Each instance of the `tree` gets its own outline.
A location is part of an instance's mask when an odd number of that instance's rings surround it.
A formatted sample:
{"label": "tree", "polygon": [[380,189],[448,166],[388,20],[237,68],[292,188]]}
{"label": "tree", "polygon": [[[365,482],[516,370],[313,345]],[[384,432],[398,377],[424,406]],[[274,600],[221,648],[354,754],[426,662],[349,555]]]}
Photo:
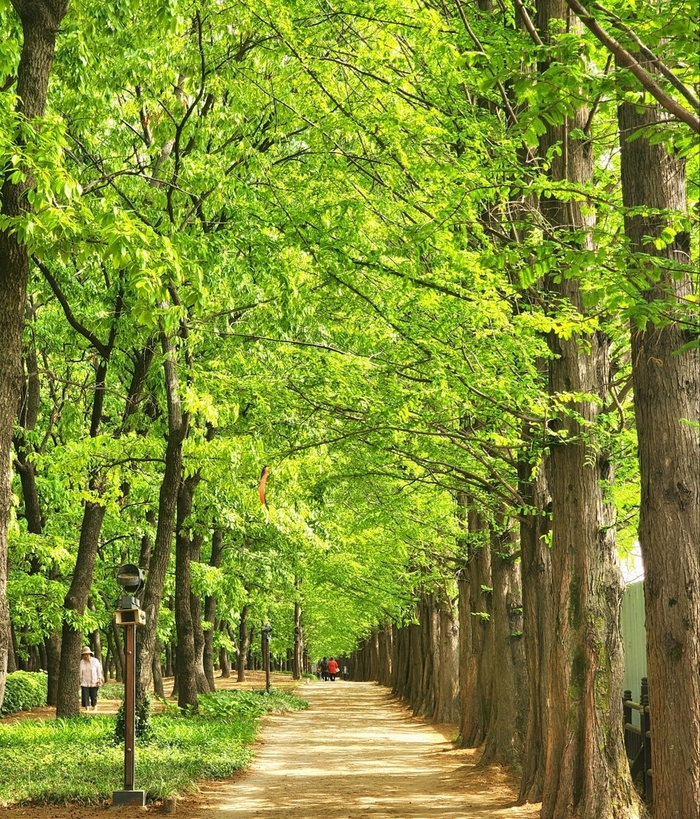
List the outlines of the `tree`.
{"label": "tree", "polygon": [[[554,626],[557,636],[551,643],[550,706],[543,787],[542,819],[628,817],[638,811],[624,750],[616,693],[621,688],[622,652],[619,618],[622,590],[615,545],[612,507],[603,488],[613,482],[614,466],[604,448],[594,442],[596,419],[605,402],[609,386],[609,340],[600,327],[592,332],[550,333],[549,391],[552,397],[551,442],[547,468],[547,485],[552,498],[552,570]],[[575,102],[551,105],[539,146],[540,156],[550,164],[550,181],[584,186],[592,182],[593,168],[589,130],[592,121],[587,107]],[[591,251],[592,218],[576,197],[564,198],[552,189],[540,201],[546,232],[552,231],[573,253]],[[543,0],[537,4],[537,28],[541,41],[554,49],[539,69],[543,75],[561,70],[557,53],[557,31],[575,32],[577,23],[563,2]],[[556,265],[546,278],[550,298],[560,300],[584,317],[586,313],[578,280]]]}
{"label": "tree", "polygon": [[697,317],[688,311],[697,295],[690,263],[690,240],[686,220],[686,160],[655,134],[665,117],[657,106],[626,100],[619,108],[622,192],[625,209],[625,230],[633,254],[628,273],[639,288],[643,301],[632,317],[632,354],[635,414],[638,433],[641,488],[639,536],[644,564],[649,698],[654,741],[654,799],[656,815],[676,819],[700,816],[700,714],[697,709],[700,681],[697,670],[700,659],[700,389],[700,349],[696,341]]}
{"label": "tree", "polygon": [[[2,217],[0,228],[0,704],[3,700],[9,647],[8,615],[6,597],[8,545],[7,541],[11,502],[10,483],[10,470],[13,429],[23,381],[22,362],[22,335],[26,304],[29,254],[23,234],[23,218],[30,209],[30,195],[33,185],[31,171],[26,162],[21,160],[14,168],[5,164],[0,192],[0,213]],[[13,143],[18,155],[23,155],[45,110],[48,82],[54,57],[57,33],[68,6],[67,0],[13,0],[13,7],[22,24],[23,44],[17,71],[17,106],[13,126]]]}

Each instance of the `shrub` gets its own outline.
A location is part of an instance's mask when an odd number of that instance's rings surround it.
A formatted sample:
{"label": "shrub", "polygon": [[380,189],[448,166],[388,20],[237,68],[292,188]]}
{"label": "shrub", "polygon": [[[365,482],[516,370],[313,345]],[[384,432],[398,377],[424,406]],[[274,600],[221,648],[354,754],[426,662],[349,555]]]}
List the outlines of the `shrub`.
{"label": "shrub", "polygon": [[[115,717],[103,715],[86,715],[75,719],[29,720],[0,724],[0,806],[32,802],[36,804],[76,802],[95,805],[109,798],[123,781],[123,749],[114,743]],[[205,697],[199,713],[182,715],[176,707],[172,713],[154,714],[151,720],[152,733],[149,743],[138,740],[136,768],[139,787],[144,788],[150,800],[195,791],[197,781],[229,777],[250,762],[260,713],[304,709],[308,704],[285,692],[226,691]]]}
{"label": "shrub", "polygon": [[47,693],[47,675],[43,672],[33,672],[17,671],[7,675],[5,695],[0,714],[6,715],[46,705]]}
{"label": "shrub", "polygon": [[[150,719],[150,699],[147,695],[143,701],[139,703],[135,706],[134,722],[134,729],[135,737],[139,738],[142,742],[147,742],[151,739],[153,734]],[[126,733],[126,719],[125,702],[122,703],[118,710],[116,718],[114,739],[116,744],[124,742]]]}

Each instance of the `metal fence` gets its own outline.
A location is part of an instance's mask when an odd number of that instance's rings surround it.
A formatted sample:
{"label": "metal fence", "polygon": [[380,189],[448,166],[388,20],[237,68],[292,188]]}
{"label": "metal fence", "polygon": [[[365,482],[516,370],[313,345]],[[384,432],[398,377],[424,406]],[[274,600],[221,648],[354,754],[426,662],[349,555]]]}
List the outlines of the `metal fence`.
{"label": "metal fence", "polygon": [[[641,691],[640,702],[633,702],[631,691],[627,690],[623,693],[623,720],[626,752],[630,765],[632,778],[636,786],[647,803],[653,803],[652,752],[652,741],[647,677],[643,677],[641,681]],[[639,714],[639,726],[635,725],[632,717],[635,712]]]}

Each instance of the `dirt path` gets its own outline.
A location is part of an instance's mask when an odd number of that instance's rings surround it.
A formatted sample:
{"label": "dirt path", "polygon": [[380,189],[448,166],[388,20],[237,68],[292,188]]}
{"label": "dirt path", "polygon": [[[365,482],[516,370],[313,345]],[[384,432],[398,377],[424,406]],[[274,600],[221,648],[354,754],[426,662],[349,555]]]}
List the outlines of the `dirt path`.
{"label": "dirt path", "polygon": [[[535,806],[514,807],[515,796],[511,785],[500,771],[474,772],[475,751],[454,750],[449,738],[432,726],[411,718],[403,707],[392,701],[385,689],[370,683],[337,683],[306,684],[299,693],[309,701],[309,711],[268,718],[252,767],[233,782],[211,785],[200,805],[182,804],[176,812],[187,819],[278,819],[454,819],[533,819],[539,812]],[[455,733],[455,726],[444,726],[446,733]]]}
{"label": "dirt path", "polygon": [[[296,692],[310,703],[307,711],[266,717],[252,766],[229,781],[204,783],[198,796],[178,800],[175,819],[537,819],[539,806],[516,807],[514,785],[499,768],[474,769],[478,751],[454,749],[450,740],[456,735],[456,726],[434,726],[414,718],[390,697],[387,690],[374,683],[312,682],[300,686]],[[107,814],[100,808],[57,807],[0,809],[0,819],[89,819],[99,815],[125,819],[147,814],[163,814],[162,806],[152,806],[145,810],[113,809]]]}

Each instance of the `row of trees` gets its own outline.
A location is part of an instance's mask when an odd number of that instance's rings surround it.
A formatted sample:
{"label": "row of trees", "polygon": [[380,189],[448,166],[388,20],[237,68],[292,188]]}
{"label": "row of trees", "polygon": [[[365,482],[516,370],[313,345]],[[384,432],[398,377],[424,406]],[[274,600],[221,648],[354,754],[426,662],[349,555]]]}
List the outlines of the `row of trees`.
{"label": "row of trees", "polygon": [[[344,654],[370,633],[378,656],[396,652],[390,683],[399,694],[433,691],[418,710],[458,716],[465,743],[487,742],[488,757],[523,766],[522,798],[542,801],[545,819],[633,817],[641,812],[627,772],[618,717],[622,669],[619,556],[639,535],[645,566],[650,696],[654,725],[656,812],[663,819],[697,816],[700,799],[700,553],[700,371],[697,302],[697,81],[692,7],[674,0],[644,10],[621,0],[611,8],[552,0],[523,4],[374,0],[369,2],[167,3],[140,10],[131,0],[69,7],[61,0],[14,0],[0,7],[0,23],[9,35],[0,54],[1,211],[0,232],[0,463],[0,554],[0,699],[7,664],[37,652],[49,673],[49,696],[61,715],[75,714],[79,645],[92,632],[119,650],[111,629],[115,568],[130,560],[148,569],[137,665],[140,700],[173,651],[182,707],[213,685],[214,658],[236,648],[241,669],[253,634],[269,620],[277,653],[292,652],[298,674],[304,652]],[[255,489],[262,463],[270,464],[269,510],[259,506]],[[439,682],[447,656],[457,657],[460,676]]]}

